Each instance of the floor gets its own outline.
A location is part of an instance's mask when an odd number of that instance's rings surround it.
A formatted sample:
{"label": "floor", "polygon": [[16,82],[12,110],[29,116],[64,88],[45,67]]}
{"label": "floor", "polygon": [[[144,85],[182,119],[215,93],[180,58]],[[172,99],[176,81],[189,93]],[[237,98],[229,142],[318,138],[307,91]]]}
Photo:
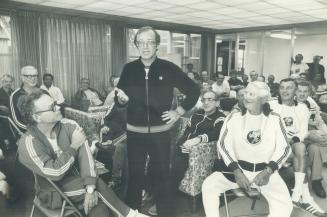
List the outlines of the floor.
{"label": "floor", "polygon": [[[9,206],[4,210],[0,210],[0,217],[28,217],[30,214],[31,206],[34,195],[32,192],[24,198],[22,198],[13,206]],[[191,212],[191,201],[189,197],[182,193],[179,193],[175,198],[179,208],[176,210],[177,216],[175,217],[203,217],[205,216],[200,198],[198,201],[198,210],[194,213]],[[247,198],[243,197],[242,198],[238,198],[229,202],[231,212],[231,216],[233,216],[248,213],[253,213],[250,208],[252,201]],[[267,204],[264,198],[257,201],[255,206],[254,213],[263,213],[267,212]],[[293,212],[292,217],[313,216],[303,211],[298,209],[294,209]],[[313,194],[317,202],[321,207],[327,211],[327,199],[321,199],[317,197]],[[220,213],[222,217],[226,217],[225,207],[223,206]],[[323,175],[325,180],[327,180],[327,168],[324,168]],[[152,205],[147,203],[142,210],[144,212]],[[325,189],[327,189],[327,182],[323,182]],[[36,214],[35,217],[41,216],[42,215]]]}

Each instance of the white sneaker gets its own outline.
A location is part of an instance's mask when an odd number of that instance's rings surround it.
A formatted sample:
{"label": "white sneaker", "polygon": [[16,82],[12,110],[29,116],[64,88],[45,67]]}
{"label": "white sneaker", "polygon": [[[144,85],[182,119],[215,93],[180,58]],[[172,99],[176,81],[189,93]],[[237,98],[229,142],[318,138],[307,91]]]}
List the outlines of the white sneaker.
{"label": "white sneaker", "polygon": [[306,202],[293,202],[293,203],[295,206],[300,208],[316,216],[321,217],[327,217],[327,213],[320,208],[318,204],[314,201],[308,202],[308,201]]}

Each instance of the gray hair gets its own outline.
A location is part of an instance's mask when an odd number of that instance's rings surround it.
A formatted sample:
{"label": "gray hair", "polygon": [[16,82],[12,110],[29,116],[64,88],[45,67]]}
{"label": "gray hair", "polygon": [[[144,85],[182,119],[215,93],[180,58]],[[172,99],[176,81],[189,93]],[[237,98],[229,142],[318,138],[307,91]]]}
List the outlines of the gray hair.
{"label": "gray hair", "polygon": [[263,99],[264,99],[265,102],[267,102],[271,99],[271,95],[269,86],[264,82],[258,81],[252,81],[254,82],[249,82],[248,86],[251,85],[258,89],[259,97]]}

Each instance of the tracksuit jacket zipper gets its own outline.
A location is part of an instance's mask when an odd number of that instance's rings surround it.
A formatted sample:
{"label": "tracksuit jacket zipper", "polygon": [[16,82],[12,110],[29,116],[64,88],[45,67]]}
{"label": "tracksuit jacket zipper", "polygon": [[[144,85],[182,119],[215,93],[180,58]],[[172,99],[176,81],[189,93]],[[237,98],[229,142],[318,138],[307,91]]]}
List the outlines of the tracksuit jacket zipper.
{"label": "tracksuit jacket zipper", "polygon": [[146,90],[146,101],[147,115],[148,129],[148,133],[150,133],[150,121],[149,106],[149,94],[148,79],[149,70],[150,70],[149,68],[145,68],[145,74]]}

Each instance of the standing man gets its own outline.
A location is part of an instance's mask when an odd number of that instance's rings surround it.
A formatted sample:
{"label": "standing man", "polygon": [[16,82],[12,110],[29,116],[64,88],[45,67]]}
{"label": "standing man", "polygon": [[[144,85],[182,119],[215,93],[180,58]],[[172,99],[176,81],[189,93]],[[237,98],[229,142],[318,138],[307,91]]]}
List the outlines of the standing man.
{"label": "standing man", "polygon": [[[170,185],[169,180],[169,164],[171,143],[170,130],[173,125],[185,112],[193,107],[199,98],[200,91],[197,85],[176,65],[168,61],[158,58],[156,54],[160,41],[160,35],[151,27],[141,27],[135,35],[134,42],[140,54],[140,58],[125,65],[117,87],[117,97],[115,100],[120,105],[127,105],[127,144],[129,175],[129,182],[127,194],[127,204],[134,208],[140,208],[141,204],[141,194],[144,181],[144,174],[145,162],[147,154],[150,156],[151,167],[153,168],[153,188],[159,217],[172,217],[172,202]],[[170,110],[173,99],[173,91],[175,87],[186,96],[183,102],[174,110]]]}
{"label": "standing man", "polygon": [[295,57],[295,61],[292,63],[290,73],[290,77],[294,79],[295,79],[299,78],[301,73],[306,73],[307,75],[309,67],[308,66],[306,63],[302,62],[303,58],[303,55],[301,54],[297,54]]}
{"label": "standing man", "polygon": [[43,75],[43,84],[40,88],[48,92],[51,97],[58,103],[56,104],[63,104],[65,100],[63,95],[60,89],[59,88],[54,86],[53,84],[53,80],[54,78],[52,74],[47,73]]}
{"label": "standing man", "polygon": [[313,58],[313,61],[314,62],[306,64],[309,66],[308,73],[308,77],[309,81],[311,81],[315,79],[315,77],[320,77],[320,81],[323,83],[326,83],[325,73],[325,69],[323,65],[320,64],[320,60],[324,57],[317,55],[316,54]]}
{"label": "standing man", "polygon": [[251,82],[256,81],[258,77],[258,73],[256,71],[252,70],[250,73],[250,78]]}

